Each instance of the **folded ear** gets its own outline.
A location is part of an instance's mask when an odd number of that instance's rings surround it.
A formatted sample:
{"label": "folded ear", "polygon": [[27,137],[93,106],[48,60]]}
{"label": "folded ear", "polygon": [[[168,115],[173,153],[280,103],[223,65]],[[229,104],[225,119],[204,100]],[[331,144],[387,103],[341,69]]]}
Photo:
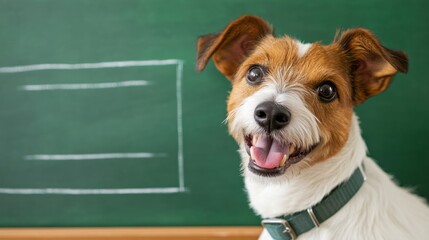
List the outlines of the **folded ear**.
{"label": "folded ear", "polygon": [[262,19],[258,17],[249,15],[245,15],[230,23],[221,33],[202,36],[198,38],[197,47],[197,53],[196,68],[199,72],[203,70],[211,57],[212,57],[216,67],[230,80],[232,80],[238,68],[245,58],[254,48],[259,41],[265,36],[272,33],[272,29],[270,25]]}
{"label": "folded ear", "polygon": [[335,40],[341,47],[351,63],[351,70],[352,84],[354,92],[354,101],[356,105],[362,103],[368,98],[384,91],[389,85],[394,75],[398,72],[407,72],[408,68],[408,59],[406,54],[401,51],[391,50],[381,45],[380,43],[373,33],[365,29],[359,28],[346,31],[340,37]]}

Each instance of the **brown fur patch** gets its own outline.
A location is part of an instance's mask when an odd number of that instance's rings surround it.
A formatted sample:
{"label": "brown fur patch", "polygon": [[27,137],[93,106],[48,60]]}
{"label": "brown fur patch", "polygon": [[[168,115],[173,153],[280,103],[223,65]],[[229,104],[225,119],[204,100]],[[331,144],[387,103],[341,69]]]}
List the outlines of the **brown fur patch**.
{"label": "brown fur patch", "polygon": [[248,55],[256,45],[264,36],[272,34],[272,27],[262,19],[255,16],[245,15],[232,22],[219,34],[211,34],[199,37],[197,43],[197,51],[196,68],[198,71],[202,71],[211,57],[219,71],[223,73],[227,78],[231,80],[242,62]]}
{"label": "brown fur patch", "polygon": [[403,51],[391,50],[381,45],[380,43],[373,33],[365,29],[358,28],[345,31],[340,37],[336,37],[334,44],[336,44],[347,53],[347,61],[350,66],[351,83],[354,89],[354,93],[353,100],[356,105],[361,103],[370,97],[385,91],[390,84],[394,75],[398,72],[408,72],[408,60],[407,56]]}

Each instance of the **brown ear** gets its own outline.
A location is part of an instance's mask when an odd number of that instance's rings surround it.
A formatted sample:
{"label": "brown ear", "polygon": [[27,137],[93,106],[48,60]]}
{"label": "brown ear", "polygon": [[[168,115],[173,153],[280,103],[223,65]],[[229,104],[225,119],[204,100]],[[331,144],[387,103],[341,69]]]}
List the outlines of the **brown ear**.
{"label": "brown ear", "polygon": [[398,72],[408,72],[408,59],[406,54],[401,51],[391,50],[381,45],[380,43],[373,33],[365,29],[358,28],[346,31],[337,39],[334,41],[343,49],[351,64],[351,70],[352,84],[354,91],[354,101],[356,105],[362,103],[368,98],[384,91],[389,85],[394,75]]}
{"label": "brown ear", "polygon": [[211,57],[219,71],[223,73],[229,80],[232,80],[238,68],[245,58],[262,38],[267,35],[272,33],[272,29],[270,25],[262,19],[258,17],[249,15],[245,15],[230,23],[221,33],[202,36],[198,38],[197,47],[197,53],[196,68],[199,72],[203,70]]}

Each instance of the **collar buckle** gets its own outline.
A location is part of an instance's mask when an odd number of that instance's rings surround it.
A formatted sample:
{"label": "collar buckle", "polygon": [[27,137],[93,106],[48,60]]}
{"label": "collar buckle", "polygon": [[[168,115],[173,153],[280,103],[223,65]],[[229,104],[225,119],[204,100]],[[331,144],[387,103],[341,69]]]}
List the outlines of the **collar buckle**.
{"label": "collar buckle", "polygon": [[287,235],[289,236],[291,240],[296,240],[297,238],[297,236],[295,232],[287,220],[283,219],[275,218],[271,218],[273,219],[265,219],[262,221],[262,225],[265,227],[269,224],[282,225],[284,228],[285,229],[281,232],[285,235]]}

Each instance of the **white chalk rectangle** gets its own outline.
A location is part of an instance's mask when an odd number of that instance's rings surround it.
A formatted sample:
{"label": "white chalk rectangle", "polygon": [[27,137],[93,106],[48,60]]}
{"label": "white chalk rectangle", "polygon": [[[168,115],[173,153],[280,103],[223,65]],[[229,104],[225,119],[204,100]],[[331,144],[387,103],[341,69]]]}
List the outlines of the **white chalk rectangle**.
{"label": "white chalk rectangle", "polygon": [[[177,117],[177,139],[171,138],[173,142],[177,140],[176,145],[169,142],[170,146],[177,146],[177,172],[178,180],[172,178],[169,182],[177,181],[177,185],[164,182],[160,187],[149,185],[138,188],[129,188],[125,187],[111,189],[103,187],[94,186],[86,188],[63,187],[59,188],[44,186],[16,188],[1,185],[0,194],[55,194],[70,195],[125,194],[172,194],[188,191],[185,187],[183,142],[182,111],[182,93],[183,61],[176,59],[168,59],[164,60],[122,61],[71,64],[65,63],[49,63],[20,66],[0,67],[0,74],[14,77],[16,81],[24,81],[24,84],[16,86],[14,90],[29,96],[30,92],[41,92],[40,94],[31,94],[33,99],[44,96],[42,92],[68,90],[100,89],[99,94],[104,89],[158,86],[156,79],[138,80],[114,79],[102,81],[103,78],[94,79],[96,82],[85,82],[91,78],[83,79],[77,78],[69,80],[58,78],[59,83],[51,82],[57,78],[49,79],[49,83],[43,83],[44,78],[39,77],[38,82],[33,83],[35,73],[26,76],[25,72],[42,71],[55,71],[54,73],[49,72],[43,76],[62,75],[56,71],[63,70],[102,69],[112,69],[138,67],[163,66],[175,66],[175,81],[160,81],[174,90],[174,86],[169,83],[175,84],[175,97],[173,92],[165,96],[172,96],[176,101],[174,105],[178,113],[170,112]],[[158,151],[149,149],[141,149],[141,152],[105,152],[89,154],[82,153],[64,154],[43,154],[37,152],[22,156],[21,160],[32,161],[39,161],[36,166],[47,166],[43,164],[55,164],[54,161],[76,161],[69,164],[82,164],[77,160],[94,160],[111,159],[112,161],[124,159],[146,159],[152,163],[162,158],[171,159],[171,152]],[[67,97],[73,96],[73,101],[80,101],[76,94],[81,94],[80,91],[72,91],[65,93],[57,92],[55,96]],[[146,87],[128,91],[144,92]],[[103,72],[104,76],[111,77],[110,73]],[[139,79],[134,74],[129,79]],[[118,72],[123,70],[105,70]],[[150,183],[155,183],[159,186],[159,182],[155,181]],[[132,70],[125,69],[126,73]],[[128,98],[115,98],[121,100]],[[56,111],[53,107],[51,113]],[[174,71],[170,67],[168,71]],[[3,81],[9,81],[6,77]],[[91,95],[93,92],[85,92]],[[168,119],[174,119],[173,115]],[[72,83],[66,81],[77,81]],[[173,103],[170,98],[167,100]],[[106,129],[107,133],[111,129]]]}

